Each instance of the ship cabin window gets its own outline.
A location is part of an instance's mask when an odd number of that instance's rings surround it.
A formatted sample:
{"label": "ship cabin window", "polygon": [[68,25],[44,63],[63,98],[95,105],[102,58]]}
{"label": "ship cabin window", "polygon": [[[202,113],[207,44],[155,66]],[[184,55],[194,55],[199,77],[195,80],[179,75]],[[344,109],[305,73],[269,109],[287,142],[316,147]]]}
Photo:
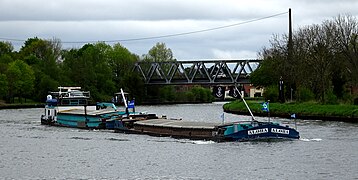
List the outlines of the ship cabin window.
{"label": "ship cabin window", "polygon": [[63,99],[61,102],[62,105],[69,105],[70,104],[68,99]]}
{"label": "ship cabin window", "polygon": [[78,105],[87,105],[87,100],[84,99],[80,99],[78,103],[80,104]]}
{"label": "ship cabin window", "polygon": [[85,99],[63,99],[61,103],[63,105],[71,105],[73,106],[76,105],[74,106],[79,105],[87,105],[87,100]]}
{"label": "ship cabin window", "polygon": [[48,110],[48,117],[50,114],[50,110]]}
{"label": "ship cabin window", "polygon": [[78,100],[74,99],[76,100],[70,100],[70,105],[79,105],[78,102]]}
{"label": "ship cabin window", "polygon": [[81,91],[73,90],[70,94],[71,97],[83,97],[84,96],[82,92]]}

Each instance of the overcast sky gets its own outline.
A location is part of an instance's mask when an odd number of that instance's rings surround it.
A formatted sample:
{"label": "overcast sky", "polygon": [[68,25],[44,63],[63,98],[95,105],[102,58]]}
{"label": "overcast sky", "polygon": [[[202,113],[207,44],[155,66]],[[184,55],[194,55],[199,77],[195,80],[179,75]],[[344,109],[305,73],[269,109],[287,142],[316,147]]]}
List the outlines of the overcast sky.
{"label": "overcast sky", "polygon": [[[113,0],[0,0],[0,41],[7,39],[25,40],[35,36],[44,39],[57,38],[61,40],[63,48],[80,48],[87,42],[106,41],[110,44],[120,43],[134,53],[141,55],[148,53],[148,50],[158,42],[163,42],[171,49],[178,60],[205,59],[250,59],[257,58],[257,54],[263,47],[268,45],[273,34],[284,34],[288,32],[288,12],[288,8],[292,9],[293,30],[314,23],[319,24],[324,20],[331,19],[341,14],[348,14],[358,17],[358,0],[252,0],[248,1],[238,0]],[[225,28],[186,35],[140,40],[129,40],[134,39],[163,36],[205,30],[234,24],[238,25]],[[24,43],[20,41],[11,41],[17,51]],[[263,20],[246,23],[250,21],[278,14],[284,14]]]}

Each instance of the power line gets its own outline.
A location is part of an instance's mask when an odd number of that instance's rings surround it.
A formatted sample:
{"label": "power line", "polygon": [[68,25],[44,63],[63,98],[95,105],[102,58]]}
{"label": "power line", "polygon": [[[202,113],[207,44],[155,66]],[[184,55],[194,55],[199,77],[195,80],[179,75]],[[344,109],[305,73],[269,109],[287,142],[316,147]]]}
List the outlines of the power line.
{"label": "power line", "polygon": [[5,38],[0,38],[0,40],[8,41],[12,41],[23,42],[27,40],[19,39]]}
{"label": "power line", "polygon": [[[211,31],[238,26],[267,19],[283,15],[289,13],[287,12],[288,11],[272,15],[259,18],[246,21],[228,25],[211,28],[207,29],[192,31],[180,33],[170,34],[158,36],[154,36],[135,38],[124,39],[110,40],[106,40],[102,42],[119,42],[138,41],[154,39],[166,38],[171,37],[188,35],[206,32]],[[60,43],[64,43],[72,44],[76,43],[90,43],[99,42],[97,41],[64,41]],[[0,40],[11,41],[24,42],[27,40],[8,38],[1,38],[0,36]]]}

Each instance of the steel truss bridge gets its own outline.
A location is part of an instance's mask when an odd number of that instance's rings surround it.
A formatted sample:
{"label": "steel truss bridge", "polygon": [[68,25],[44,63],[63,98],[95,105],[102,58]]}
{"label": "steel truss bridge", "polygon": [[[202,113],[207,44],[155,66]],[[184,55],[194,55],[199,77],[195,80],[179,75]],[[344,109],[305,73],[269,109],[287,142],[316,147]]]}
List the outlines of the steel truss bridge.
{"label": "steel truss bridge", "polygon": [[134,70],[140,74],[144,80],[146,85],[179,85],[192,84],[215,85],[223,85],[250,84],[249,75],[259,66],[262,60],[255,59],[253,60],[202,60],[182,61],[160,62],[146,62],[142,61],[136,63]]}

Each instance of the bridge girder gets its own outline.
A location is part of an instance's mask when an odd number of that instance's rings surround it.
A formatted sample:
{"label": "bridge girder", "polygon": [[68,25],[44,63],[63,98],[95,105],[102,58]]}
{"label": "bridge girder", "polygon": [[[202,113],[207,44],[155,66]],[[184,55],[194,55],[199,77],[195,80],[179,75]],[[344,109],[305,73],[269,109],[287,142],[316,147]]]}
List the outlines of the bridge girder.
{"label": "bridge girder", "polygon": [[249,75],[261,64],[259,63],[263,60],[253,59],[250,60],[207,60],[185,61],[156,62],[146,62],[140,61],[135,64],[134,70],[140,74],[147,85],[172,85],[195,84],[217,85],[220,84],[250,84]]}

